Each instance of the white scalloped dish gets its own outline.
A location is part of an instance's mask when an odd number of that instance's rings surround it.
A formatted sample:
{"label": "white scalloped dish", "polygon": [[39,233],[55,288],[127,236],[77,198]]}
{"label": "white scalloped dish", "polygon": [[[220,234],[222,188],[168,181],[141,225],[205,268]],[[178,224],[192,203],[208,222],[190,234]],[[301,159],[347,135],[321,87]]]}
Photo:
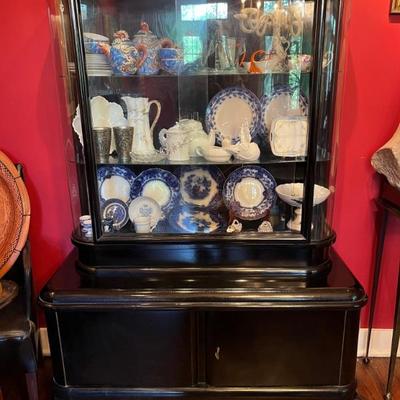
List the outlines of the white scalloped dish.
{"label": "white scalloped dish", "polygon": [[303,157],[307,155],[308,129],[308,121],[307,117],[290,117],[288,118],[278,118],[273,121],[270,133],[270,138],[271,151],[275,156],[286,157]]}

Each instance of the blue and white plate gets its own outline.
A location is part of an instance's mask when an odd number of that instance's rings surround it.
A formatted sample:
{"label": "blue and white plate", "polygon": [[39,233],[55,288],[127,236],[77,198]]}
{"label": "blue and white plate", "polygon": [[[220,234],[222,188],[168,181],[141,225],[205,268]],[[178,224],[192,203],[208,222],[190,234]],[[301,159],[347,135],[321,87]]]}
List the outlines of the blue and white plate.
{"label": "blue and white plate", "polygon": [[258,97],[248,89],[239,87],[233,87],[222,90],[213,97],[208,105],[206,112],[206,125],[208,132],[214,130],[217,138],[217,142],[221,143],[223,139],[228,139],[234,144],[239,141],[240,130],[243,124],[248,124],[252,138],[256,137],[260,124],[260,103]]}
{"label": "blue and white plate", "polygon": [[110,199],[118,199],[128,204],[131,200],[131,192],[135,178],[135,174],[129,169],[125,167],[112,165],[114,166],[102,166],[97,171],[97,177],[100,201],[103,202]]}
{"label": "blue and white plate", "polygon": [[171,214],[169,218],[170,225],[175,228],[177,232],[190,233],[211,233],[217,231],[224,231],[227,225],[225,219],[218,212],[192,208],[183,208],[177,207]]}
{"label": "blue and white plate", "polygon": [[113,219],[113,227],[115,230],[119,230],[125,226],[129,219],[128,208],[125,202],[118,199],[110,199],[105,201],[101,208],[101,214],[103,219]]}
{"label": "blue and white plate", "polygon": [[218,208],[222,202],[222,192],[224,180],[224,175],[218,167],[212,166],[186,166],[179,169],[178,174],[180,181],[180,190],[182,202],[190,206],[201,208]]}
{"label": "blue and white plate", "polygon": [[152,168],[144,171],[138,175],[132,188],[131,195],[133,199],[142,196],[151,198],[159,204],[162,211],[162,219],[164,219],[171,211],[175,206],[179,200],[180,192],[180,184],[178,178],[170,172],[159,168]]}
{"label": "blue and white plate", "polygon": [[261,127],[260,134],[263,140],[267,142],[274,120],[281,118],[307,116],[308,114],[308,101],[306,97],[297,91],[297,92],[287,86],[280,86],[269,95],[265,95],[261,97]]}
{"label": "blue and white plate", "polygon": [[237,217],[243,220],[257,220],[266,216],[269,210],[273,205],[276,199],[276,195],[275,191],[276,183],[272,175],[264,168],[257,166],[245,166],[235,170],[230,174],[225,182],[223,192],[223,199],[228,209]]}

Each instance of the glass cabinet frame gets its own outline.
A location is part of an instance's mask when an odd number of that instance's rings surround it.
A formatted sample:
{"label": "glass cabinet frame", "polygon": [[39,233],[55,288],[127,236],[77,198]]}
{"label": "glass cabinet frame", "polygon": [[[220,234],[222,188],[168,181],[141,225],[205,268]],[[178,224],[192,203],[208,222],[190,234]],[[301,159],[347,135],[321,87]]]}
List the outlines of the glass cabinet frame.
{"label": "glass cabinet frame", "polygon": [[[72,38],[71,55],[76,68],[77,86],[77,98],[81,113],[81,121],[83,133],[83,148],[85,163],[85,176],[79,176],[85,181],[87,192],[88,209],[92,219],[93,241],[106,243],[146,241],[184,242],[233,241],[258,241],[263,240],[267,242],[296,241],[304,242],[323,241],[335,236],[329,227],[329,234],[313,234],[314,225],[325,224],[325,215],[321,216],[322,222],[312,222],[315,216],[313,207],[314,187],[318,180],[320,171],[321,163],[327,164],[321,169],[326,176],[321,178],[331,186],[335,186],[330,182],[335,179],[331,167],[336,165],[336,161],[331,158],[336,154],[336,141],[334,135],[334,121],[340,46],[340,36],[342,0],[315,0],[312,32],[313,52],[312,50],[313,68],[310,74],[309,118],[308,149],[305,159],[304,187],[301,232],[297,233],[283,231],[268,235],[262,235],[256,232],[244,232],[233,235],[225,233],[209,234],[181,234],[161,233],[155,234],[103,235],[98,197],[97,167],[95,157],[93,136],[89,134],[92,130],[89,81],[86,71],[85,48],[81,15],[81,0],[66,0],[68,4]],[[322,161],[318,161],[318,145],[321,133],[325,129],[327,136],[330,158]],[[327,79],[323,66],[325,48],[327,43],[333,48],[330,75]],[[335,10],[334,19],[334,28],[329,38],[329,22],[332,6]],[[333,202],[333,193],[328,201]],[[142,79],[152,79],[152,77],[145,77]],[[327,116],[327,121],[322,120]]]}

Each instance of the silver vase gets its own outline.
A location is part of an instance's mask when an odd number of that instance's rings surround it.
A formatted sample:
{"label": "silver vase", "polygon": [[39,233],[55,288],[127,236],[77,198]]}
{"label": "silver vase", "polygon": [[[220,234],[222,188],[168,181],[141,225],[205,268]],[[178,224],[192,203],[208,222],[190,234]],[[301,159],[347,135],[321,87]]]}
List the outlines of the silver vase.
{"label": "silver vase", "polygon": [[95,152],[96,162],[101,163],[108,163],[111,145],[111,128],[107,127],[95,127],[92,129],[94,140],[95,148]]}
{"label": "silver vase", "polygon": [[127,162],[131,161],[130,154],[132,148],[134,129],[133,127],[114,127],[113,129],[116,147],[116,149],[118,156],[118,160],[121,162]]}

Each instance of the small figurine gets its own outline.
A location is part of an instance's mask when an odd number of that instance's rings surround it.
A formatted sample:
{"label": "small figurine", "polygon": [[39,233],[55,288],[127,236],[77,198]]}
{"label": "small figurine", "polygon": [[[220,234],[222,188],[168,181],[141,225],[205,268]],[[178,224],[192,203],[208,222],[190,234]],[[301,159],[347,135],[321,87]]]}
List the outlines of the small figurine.
{"label": "small figurine", "polygon": [[273,228],[271,223],[268,221],[263,221],[258,228],[258,232],[261,233],[269,233],[273,232]]}
{"label": "small figurine", "polygon": [[227,229],[227,233],[235,233],[233,232],[240,233],[242,230],[242,223],[241,223],[236,219],[234,219],[231,225],[229,225]]}

